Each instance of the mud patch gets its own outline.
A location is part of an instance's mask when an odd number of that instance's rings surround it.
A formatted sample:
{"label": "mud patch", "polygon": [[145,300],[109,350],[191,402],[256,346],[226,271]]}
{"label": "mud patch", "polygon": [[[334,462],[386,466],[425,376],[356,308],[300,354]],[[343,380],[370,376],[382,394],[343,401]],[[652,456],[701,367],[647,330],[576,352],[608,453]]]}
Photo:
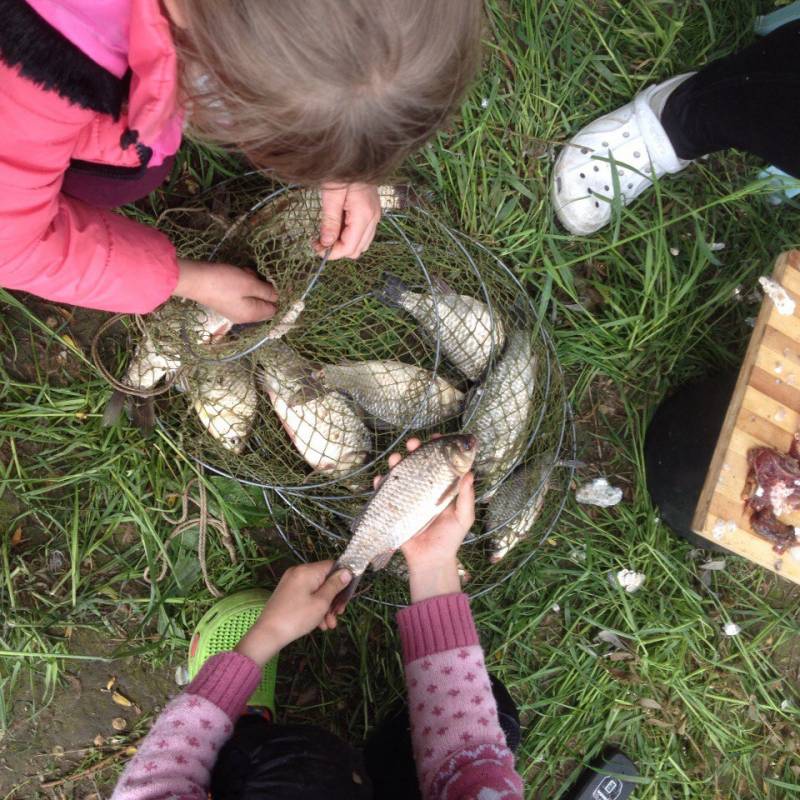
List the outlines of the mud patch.
{"label": "mud patch", "polygon": [[[29,690],[21,692],[15,705],[16,722],[12,723],[0,740],[0,795],[6,800],[52,797],[87,798],[94,794],[102,798],[109,795],[117,777],[130,755],[128,747],[146,734],[154,717],[170,699],[180,692],[174,681],[174,667],[153,668],[135,656],[111,661],[79,662],[68,668],[63,686],[56,690],[53,700],[41,710],[35,703]],[[96,632],[76,631],[72,639],[72,652],[109,658],[115,647]],[[134,704],[128,707],[115,703],[107,686],[112,677],[116,677],[116,687]],[[102,760],[106,766],[78,780],[69,780]],[[125,730],[117,731],[111,723],[116,719],[125,719]],[[46,785],[54,781],[64,781],[51,788]]]}

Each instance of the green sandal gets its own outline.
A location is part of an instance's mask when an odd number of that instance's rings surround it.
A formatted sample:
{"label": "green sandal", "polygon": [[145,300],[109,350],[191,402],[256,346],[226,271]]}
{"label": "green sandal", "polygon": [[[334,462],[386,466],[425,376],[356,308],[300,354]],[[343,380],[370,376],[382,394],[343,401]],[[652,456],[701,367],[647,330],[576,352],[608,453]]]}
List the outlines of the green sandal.
{"label": "green sandal", "polygon": [[[257,619],[270,596],[268,591],[260,589],[253,589],[237,593],[221,600],[209,609],[200,621],[192,637],[189,650],[188,667],[190,681],[195,677],[206,660],[215,654],[232,650]],[[275,711],[275,690],[278,658],[277,654],[264,668],[261,683],[248,701],[248,706],[268,707],[274,719]]]}

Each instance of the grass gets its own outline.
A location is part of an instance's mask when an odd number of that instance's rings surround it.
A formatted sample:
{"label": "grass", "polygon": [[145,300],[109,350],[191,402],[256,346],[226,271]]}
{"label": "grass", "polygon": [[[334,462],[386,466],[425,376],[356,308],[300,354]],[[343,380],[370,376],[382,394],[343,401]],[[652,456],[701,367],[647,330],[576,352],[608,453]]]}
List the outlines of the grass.
{"label": "grass", "polygon": [[[586,239],[571,239],[554,222],[547,190],[554,152],[570,133],[602,111],[620,105],[648,83],[688,69],[748,42],[754,16],[774,4],[747,0],[656,2],[649,0],[487,0],[487,54],[484,72],[458,123],[425,149],[407,169],[459,228],[489,244],[526,281],[553,330],[558,353],[570,379],[588,475],[602,473],[626,489],[626,501],[614,509],[586,511],[570,501],[555,533],[527,569],[475,605],[489,662],[518,700],[526,727],[519,762],[531,798],[558,797],[561,787],[607,743],[618,743],[641,767],[640,798],[788,798],[800,795],[798,645],[796,590],[763,571],[731,556],[708,580],[702,567],[707,558],[660,525],[646,491],[642,450],[648,419],[664,395],[687,378],[739,361],[756,307],[750,290],[781,250],[798,245],[797,206],[768,207],[754,160],[732,152],[713,156],[660,186],[604,232]],[[121,643],[118,649],[157,665],[184,659],[187,636],[210,602],[199,575],[192,536],[166,550],[167,515],[195,469],[159,435],[147,442],[129,429],[101,429],[99,421],[107,391],[70,344],[18,307],[5,317],[1,333],[5,354],[25,363],[24,378],[3,374],[0,420],[3,538],[0,544],[0,729],[24,714],[36,715],[52,697],[63,669],[91,656],[70,645],[78,630],[93,629]],[[291,649],[302,676],[281,675],[286,718],[319,720],[357,740],[403,690],[391,614],[372,604],[355,608],[337,635],[310,639]],[[213,510],[231,523],[240,558],[234,567],[215,541],[209,557],[213,581],[225,592],[272,580],[279,550],[252,533],[270,524],[257,498],[223,480],[208,480]],[[188,146],[171,189],[208,188],[241,169],[235,158]],[[645,588],[627,596],[607,578],[623,566],[646,573]],[[149,584],[141,578],[146,567],[157,574],[160,555],[167,555],[172,567],[165,581]],[[729,639],[720,633],[727,620],[741,625],[742,635]],[[298,682],[319,687],[311,700],[298,698]],[[612,631],[625,646],[620,650],[596,637]],[[24,695],[34,702],[24,710],[16,699]],[[15,544],[17,528],[29,542]]]}

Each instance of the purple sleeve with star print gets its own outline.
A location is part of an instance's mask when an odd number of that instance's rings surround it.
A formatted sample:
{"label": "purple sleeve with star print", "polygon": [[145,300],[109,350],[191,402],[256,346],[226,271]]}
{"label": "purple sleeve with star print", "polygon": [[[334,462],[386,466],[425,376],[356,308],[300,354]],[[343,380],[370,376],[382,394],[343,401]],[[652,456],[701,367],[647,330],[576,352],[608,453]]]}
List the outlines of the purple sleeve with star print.
{"label": "purple sleeve with star print", "polygon": [[478,800],[487,796],[497,800],[516,800],[523,797],[523,783],[514,768],[514,756],[507,747],[505,737],[499,724],[497,710],[478,637],[466,594],[452,594],[429,599],[402,610],[397,616],[403,647],[414,753],[419,781],[424,800]]}
{"label": "purple sleeve with star print", "polygon": [[245,710],[246,702],[261,680],[261,669],[250,659],[233,651],[212,656],[186,689],[165,708],[123,772],[112,795],[112,800],[160,800],[164,798],[207,798],[211,772],[219,751],[233,731],[233,723]]}

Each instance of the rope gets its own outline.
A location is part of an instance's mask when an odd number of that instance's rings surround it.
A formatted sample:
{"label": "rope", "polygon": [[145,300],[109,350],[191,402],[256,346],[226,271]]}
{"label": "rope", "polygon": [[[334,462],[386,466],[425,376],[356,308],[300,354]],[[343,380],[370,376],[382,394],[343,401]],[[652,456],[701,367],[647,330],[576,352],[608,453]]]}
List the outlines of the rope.
{"label": "rope", "polygon": [[[103,363],[99,353],[99,343],[106,331],[128,315],[122,314],[115,314],[108,319],[99,327],[91,341],[91,355],[94,365],[109,384],[115,389],[125,394],[142,398],[154,397],[166,393],[176,382],[183,370],[180,368],[166,377],[164,381],[160,386],[149,389],[136,389],[120,381],[108,371]],[[138,327],[143,331],[143,326],[139,318],[133,317]]]}
{"label": "rope", "polygon": [[[169,566],[164,553],[173,540],[192,528],[198,528],[198,558],[205,586],[212,596],[219,598],[224,594],[212,583],[208,573],[206,558],[206,546],[209,527],[217,531],[225,548],[229,555],[232,564],[237,565],[237,558],[232,536],[224,519],[209,516],[205,484],[199,478],[194,478],[187,485],[182,495],[182,513],[178,519],[171,518],[165,514],[162,515],[166,521],[174,526],[156,560],[161,562],[161,569],[156,579],[158,583],[165,578]],[[198,515],[189,519],[189,505],[192,501],[198,508]],[[149,567],[143,572],[143,579],[151,584]],[[198,498],[191,497],[191,490],[195,484],[198,489]]]}

